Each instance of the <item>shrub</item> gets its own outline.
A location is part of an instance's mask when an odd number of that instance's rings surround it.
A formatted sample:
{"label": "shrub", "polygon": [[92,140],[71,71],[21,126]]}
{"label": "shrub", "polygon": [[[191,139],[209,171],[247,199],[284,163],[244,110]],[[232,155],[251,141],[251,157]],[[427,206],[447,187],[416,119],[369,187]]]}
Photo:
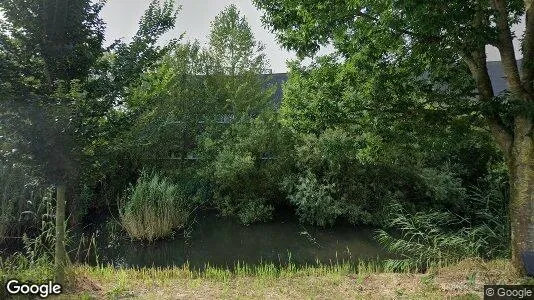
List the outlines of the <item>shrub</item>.
{"label": "shrub", "polygon": [[262,198],[255,198],[253,199],[245,199],[241,201],[242,205],[239,210],[238,215],[239,219],[242,224],[248,225],[252,223],[263,222],[267,221],[271,219],[273,215],[274,209],[273,205],[269,204],[266,199]]}
{"label": "shrub", "polygon": [[251,195],[251,198],[233,198],[229,196],[223,196],[217,193],[214,196],[214,198],[216,207],[224,217],[237,217],[241,224],[248,225],[255,223],[268,221],[272,219],[274,211],[274,206],[271,204],[264,198]]}
{"label": "shrub", "polygon": [[135,186],[129,188],[127,192],[126,200],[120,204],[120,214],[121,224],[131,237],[135,239],[153,241],[171,235],[174,230],[185,226],[191,212],[190,203],[183,194],[178,185],[172,183],[156,174],[150,175],[143,171]]}
{"label": "shrub", "polygon": [[401,199],[407,199],[416,202],[425,196],[423,180],[413,170],[390,164],[382,163],[374,159],[373,146],[377,142],[373,136],[368,136],[351,133],[344,129],[337,129],[329,129],[317,136],[313,135],[301,135],[296,148],[296,163],[298,171],[285,179],[284,186],[290,201],[295,207],[297,214],[303,222],[322,226],[333,225],[336,219],[343,219],[355,224],[379,224],[382,220],[381,215],[392,194]]}
{"label": "shrub", "polygon": [[275,207],[282,202],[285,198],[281,188],[281,184],[285,174],[290,170],[291,164],[287,149],[290,142],[288,135],[276,122],[276,115],[271,111],[265,111],[254,119],[244,118],[238,122],[228,125],[222,135],[215,135],[211,137],[206,133],[202,138],[202,147],[201,151],[204,165],[200,171],[200,176],[214,188],[213,197],[213,204],[223,215],[236,217],[244,224],[266,221],[272,218]]}
{"label": "shrub", "polygon": [[433,199],[431,205],[441,207],[461,206],[465,205],[465,201],[467,196],[467,192],[466,188],[462,186],[462,182],[456,175],[446,168],[445,170],[441,170],[430,168],[426,168],[421,171],[421,178],[426,187],[426,195],[429,199]]}
{"label": "shrub", "polygon": [[319,182],[315,175],[308,172],[305,176],[297,178],[297,184],[288,183],[289,195],[290,202],[296,207],[296,213],[299,217],[301,222],[322,226],[333,225],[336,219],[345,212],[345,207],[343,207],[341,202],[334,199],[336,191],[335,184],[327,184]]}

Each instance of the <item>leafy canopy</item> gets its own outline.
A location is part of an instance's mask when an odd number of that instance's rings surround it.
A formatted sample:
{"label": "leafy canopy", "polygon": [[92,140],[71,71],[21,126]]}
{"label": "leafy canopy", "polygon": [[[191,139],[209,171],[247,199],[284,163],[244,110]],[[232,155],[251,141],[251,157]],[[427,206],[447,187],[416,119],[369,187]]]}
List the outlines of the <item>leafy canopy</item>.
{"label": "leafy canopy", "polygon": [[[6,18],[0,21],[0,75],[3,99],[0,103],[2,108],[1,121],[2,136],[9,138],[13,146],[29,161],[40,167],[45,177],[52,182],[72,180],[99,162],[87,161],[86,155],[92,156],[99,140],[111,131],[105,126],[123,96],[144,70],[152,66],[167,48],[156,46],[158,38],[173,26],[176,12],[172,1],[152,1],[140,23],[140,29],[130,44],[118,41],[106,50],[103,44],[105,26],[99,15],[104,1],[77,0],[13,1],[0,1],[0,10]],[[80,168],[86,161],[89,168]]]}

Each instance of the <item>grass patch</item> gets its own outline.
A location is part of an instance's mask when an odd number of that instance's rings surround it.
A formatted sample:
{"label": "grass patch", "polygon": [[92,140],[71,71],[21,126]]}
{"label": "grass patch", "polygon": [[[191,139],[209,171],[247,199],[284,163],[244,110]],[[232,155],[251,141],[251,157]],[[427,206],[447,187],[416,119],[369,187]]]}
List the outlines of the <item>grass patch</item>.
{"label": "grass patch", "polygon": [[149,268],[145,267],[141,268],[116,268],[109,266],[98,266],[94,267],[85,265],[76,266],[75,269],[91,276],[105,281],[119,276],[124,276],[136,280],[146,280],[157,279],[160,281],[170,280],[178,278],[185,279],[204,279],[220,281],[226,281],[230,279],[241,277],[246,277],[267,278],[271,279],[306,276],[323,276],[335,274],[344,276],[349,274],[358,273],[368,274],[369,273],[380,273],[389,272],[381,263],[361,261],[357,263],[352,263],[344,262],[340,263],[309,265],[300,266],[290,263],[284,266],[279,266],[273,263],[265,263],[257,265],[250,265],[238,262],[233,268],[224,268],[213,266],[206,264],[202,269],[195,269],[186,264],[180,267],[173,267],[163,268],[153,267]]}
{"label": "grass patch", "polygon": [[500,260],[487,262],[480,259],[469,259],[448,267],[436,268],[425,273],[393,272],[382,263],[361,261],[356,263],[322,264],[307,266],[263,264],[257,265],[236,264],[233,268],[221,268],[207,265],[201,270],[192,269],[187,265],[179,267],[118,269],[107,266],[92,267],[85,265],[73,267],[74,285],[70,286],[68,294],[64,295],[65,299],[80,299],[132,297],[143,299],[203,298],[292,299],[326,298],[331,299],[392,299],[396,298],[421,299],[480,299],[483,284],[496,283],[522,283],[521,278],[515,274],[509,260]]}

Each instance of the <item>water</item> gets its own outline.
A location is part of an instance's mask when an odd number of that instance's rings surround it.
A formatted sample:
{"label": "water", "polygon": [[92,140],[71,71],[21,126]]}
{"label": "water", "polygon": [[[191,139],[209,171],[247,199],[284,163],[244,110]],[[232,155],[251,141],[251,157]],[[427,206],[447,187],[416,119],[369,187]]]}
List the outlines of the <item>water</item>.
{"label": "water", "polygon": [[[314,264],[318,261],[325,263],[348,261],[355,261],[359,259],[375,259],[386,256],[386,252],[373,238],[373,229],[348,226],[339,226],[329,229],[321,229],[310,226],[304,226],[291,219],[273,221],[272,223],[244,226],[232,220],[218,218],[212,214],[198,215],[188,234],[177,235],[173,238],[149,244],[129,240],[124,232],[112,230],[100,230],[96,239],[96,246],[98,250],[98,262],[123,267],[156,267],[179,266],[187,263],[194,268],[202,268],[207,265],[232,268],[238,262],[252,265],[269,262],[284,265],[290,261],[297,265]],[[81,256],[85,255],[83,249]]]}

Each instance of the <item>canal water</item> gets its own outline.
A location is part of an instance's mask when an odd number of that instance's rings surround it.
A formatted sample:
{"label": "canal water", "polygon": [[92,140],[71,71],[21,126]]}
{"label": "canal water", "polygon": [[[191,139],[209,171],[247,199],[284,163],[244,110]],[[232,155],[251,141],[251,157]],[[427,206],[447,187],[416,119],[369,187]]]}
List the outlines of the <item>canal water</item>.
{"label": "canal water", "polygon": [[355,261],[359,259],[374,260],[388,255],[374,238],[374,229],[351,226],[340,226],[324,229],[299,224],[294,218],[278,219],[268,223],[245,226],[231,219],[218,218],[215,214],[202,214],[195,219],[190,227],[182,233],[178,233],[172,238],[152,243],[142,243],[138,241],[131,241],[118,225],[112,227],[108,221],[106,226],[101,226],[91,234],[93,241],[89,247],[89,237],[85,244],[78,245],[74,251],[78,257],[88,257],[91,263],[110,264],[119,267],[158,267],[181,266],[188,263],[190,267],[202,269],[206,265],[231,268],[239,262],[251,265],[266,263],[273,263],[277,265],[285,265],[289,262],[298,265],[322,263],[327,264],[339,262]]}

